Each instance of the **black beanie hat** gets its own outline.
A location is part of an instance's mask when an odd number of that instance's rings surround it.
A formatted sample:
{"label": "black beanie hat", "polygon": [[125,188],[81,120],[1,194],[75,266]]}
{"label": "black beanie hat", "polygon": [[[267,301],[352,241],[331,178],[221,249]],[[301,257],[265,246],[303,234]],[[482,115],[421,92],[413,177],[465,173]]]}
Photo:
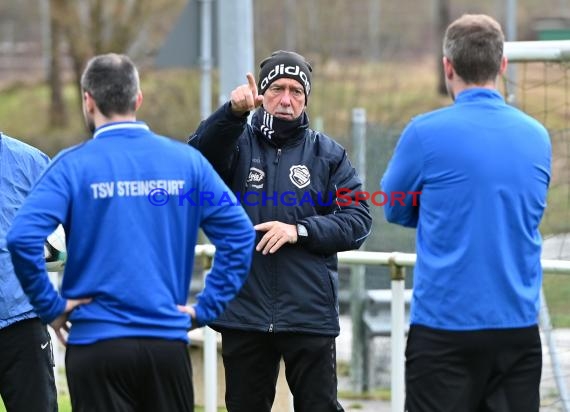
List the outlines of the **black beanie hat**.
{"label": "black beanie hat", "polygon": [[259,93],[263,95],[271,83],[280,78],[289,78],[298,81],[304,88],[306,103],[311,89],[311,77],[312,67],[303,56],[295,52],[279,50],[274,52],[260,63],[259,81],[258,84]]}

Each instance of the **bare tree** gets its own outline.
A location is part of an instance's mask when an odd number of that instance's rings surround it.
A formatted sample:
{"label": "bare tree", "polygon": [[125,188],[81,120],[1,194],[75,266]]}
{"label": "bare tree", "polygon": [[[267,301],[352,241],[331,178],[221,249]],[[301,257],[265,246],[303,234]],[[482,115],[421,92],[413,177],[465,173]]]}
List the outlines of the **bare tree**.
{"label": "bare tree", "polygon": [[436,0],[436,22],[435,26],[436,30],[436,54],[435,52],[436,60],[436,75],[438,79],[437,92],[442,95],[447,95],[447,89],[445,81],[445,78],[442,67],[443,52],[442,47],[442,40],[447,27],[450,22],[450,4],[449,0]]}
{"label": "bare tree", "polygon": [[[62,66],[61,62],[62,58],[61,50],[62,30],[60,22],[56,15],[51,12],[49,22],[50,27],[49,34],[50,38],[49,45],[49,57],[48,80],[50,91],[49,120],[51,127],[65,127],[68,123],[67,112],[65,102],[63,98]],[[58,6],[55,4],[58,0],[50,0],[50,9]]]}
{"label": "bare tree", "polygon": [[68,45],[68,52],[71,59],[75,83],[78,88],[79,100],[81,104],[81,92],[79,84],[81,74],[88,59],[95,55],[109,52],[128,53],[129,49],[136,41],[139,35],[148,29],[152,31],[154,24],[168,13],[185,2],[185,0],[52,0],[54,4],[51,11],[60,25]]}

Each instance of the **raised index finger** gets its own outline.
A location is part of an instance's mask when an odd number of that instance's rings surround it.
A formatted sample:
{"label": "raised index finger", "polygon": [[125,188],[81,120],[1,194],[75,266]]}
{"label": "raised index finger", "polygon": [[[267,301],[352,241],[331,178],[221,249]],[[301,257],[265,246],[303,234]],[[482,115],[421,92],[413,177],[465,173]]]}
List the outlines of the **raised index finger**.
{"label": "raised index finger", "polygon": [[253,94],[254,99],[257,97],[258,93],[257,85],[254,77],[252,73],[247,73],[246,78],[247,76],[248,85]]}

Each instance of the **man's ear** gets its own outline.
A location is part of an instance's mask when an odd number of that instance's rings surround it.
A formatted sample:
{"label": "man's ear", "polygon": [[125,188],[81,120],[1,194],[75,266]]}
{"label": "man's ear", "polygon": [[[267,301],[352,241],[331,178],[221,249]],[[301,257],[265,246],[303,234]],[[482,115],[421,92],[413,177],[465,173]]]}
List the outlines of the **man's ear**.
{"label": "man's ear", "polygon": [[445,78],[449,80],[452,80],[454,76],[454,70],[453,66],[451,62],[448,58],[444,56],[443,59],[443,67]]}
{"label": "man's ear", "polygon": [[506,56],[503,56],[501,62],[499,71],[499,75],[503,75],[505,72],[507,68],[508,64],[508,60]]}
{"label": "man's ear", "polygon": [[143,96],[142,91],[138,90],[140,91],[137,94],[137,96],[135,106],[135,111],[137,111],[140,107],[142,104],[143,100]]}
{"label": "man's ear", "polygon": [[86,91],[84,91],[83,94],[83,102],[86,112],[91,114],[95,112],[96,104],[94,100],[90,94]]}

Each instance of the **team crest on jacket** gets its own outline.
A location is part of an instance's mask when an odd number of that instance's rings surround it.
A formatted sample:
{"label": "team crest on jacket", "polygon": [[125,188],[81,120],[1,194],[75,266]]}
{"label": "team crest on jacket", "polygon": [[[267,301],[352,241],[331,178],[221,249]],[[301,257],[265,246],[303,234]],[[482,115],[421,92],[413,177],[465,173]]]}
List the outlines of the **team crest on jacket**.
{"label": "team crest on jacket", "polygon": [[289,175],[290,179],[295,186],[299,188],[304,188],[310,184],[310,173],[307,167],[303,165],[295,165],[290,168],[290,173]]}
{"label": "team crest on jacket", "polygon": [[254,167],[250,167],[249,174],[246,183],[248,187],[252,187],[258,189],[262,189],[264,186],[265,176],[265,172],[262,170]]}

